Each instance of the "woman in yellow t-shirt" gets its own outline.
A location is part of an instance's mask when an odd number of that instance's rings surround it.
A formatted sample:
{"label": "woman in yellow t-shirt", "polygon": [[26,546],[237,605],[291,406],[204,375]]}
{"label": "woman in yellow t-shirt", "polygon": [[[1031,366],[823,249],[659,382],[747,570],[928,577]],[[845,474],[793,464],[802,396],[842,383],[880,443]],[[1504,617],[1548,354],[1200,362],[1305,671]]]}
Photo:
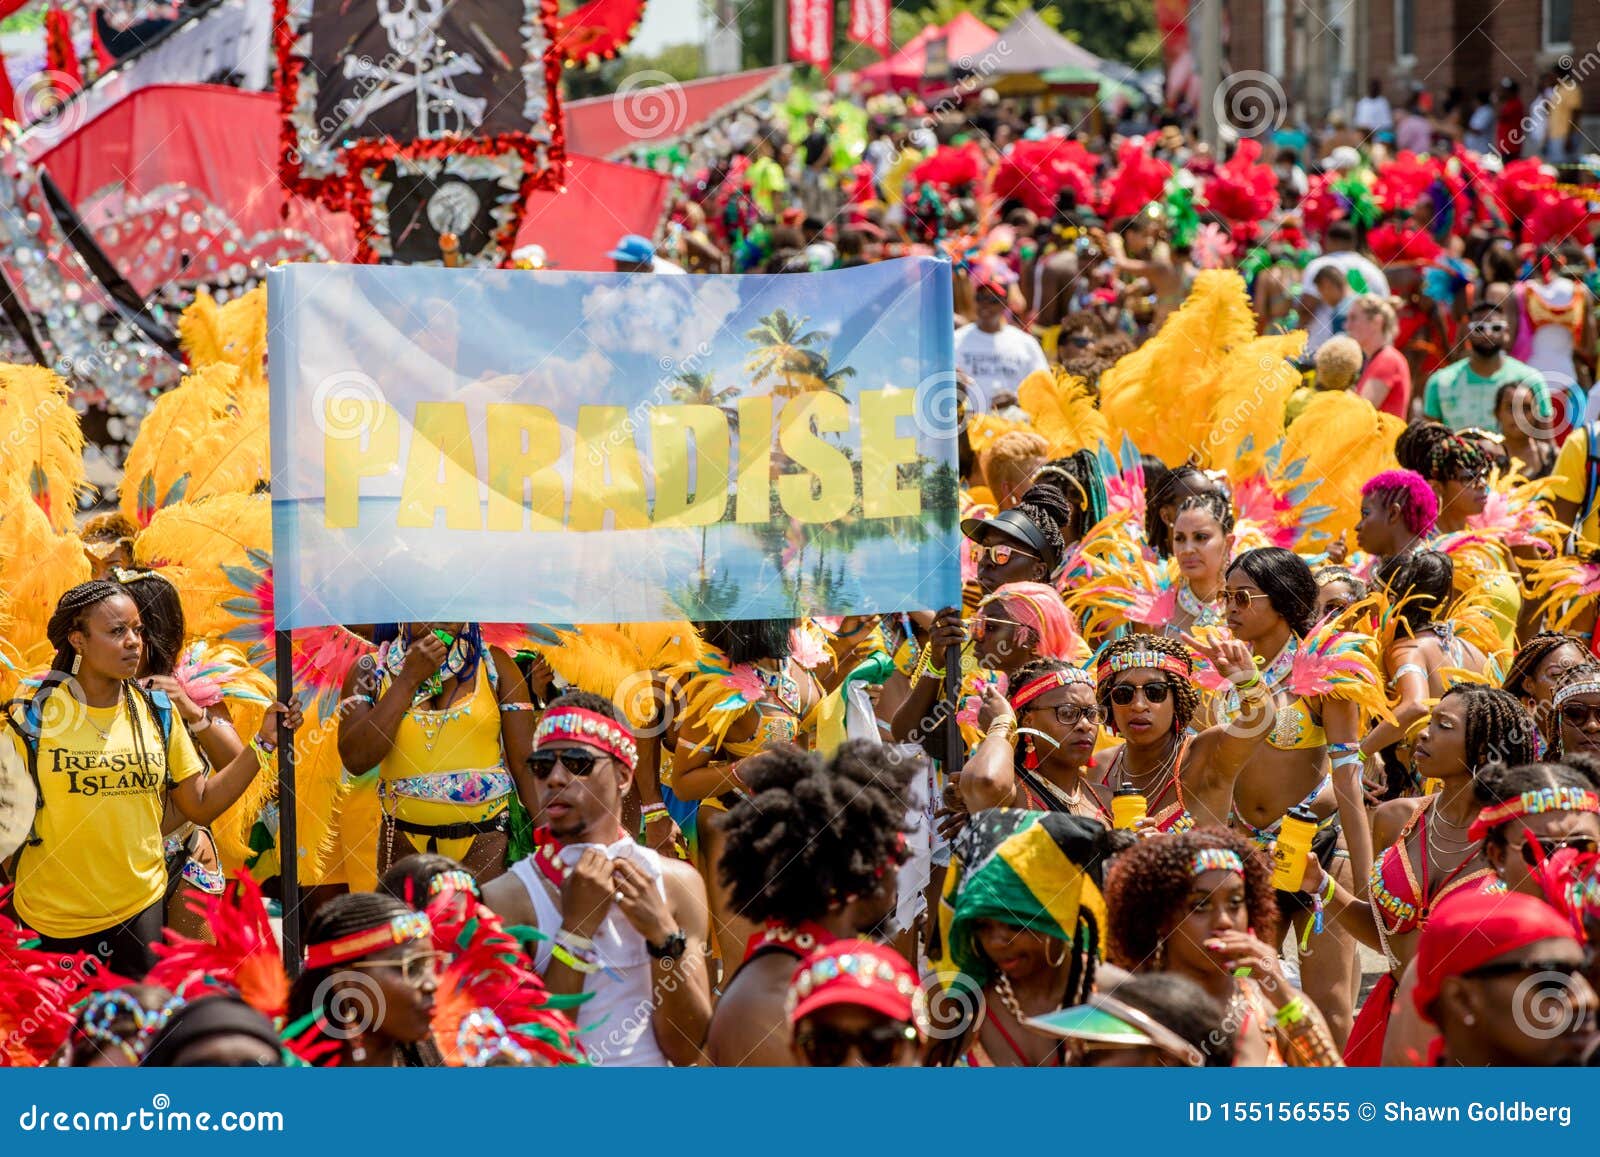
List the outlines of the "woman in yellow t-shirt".
{"label": "woman in yellow t-shirt", "polygon": [[143,626],[135,603],[119,583],[95,579],[63,594],[46,628],[55,652],[52,669],[29,704],[10,711],[10,733],[20,759],[34,749],[39,804],[31,837],[11,865],[16,884],[12,899],[19,920],[40,935],[46,951],[96,953],[119,975],[140,979],[154,961],[148,946],[160,937],[167,880],[161,831],[164,806],[169,798],[186,820],[208,825],[237,800],[261,769],[257,751],[247,748],[223,768],[208,773],[164,692],[148,692],[135,683],[144,654]]}

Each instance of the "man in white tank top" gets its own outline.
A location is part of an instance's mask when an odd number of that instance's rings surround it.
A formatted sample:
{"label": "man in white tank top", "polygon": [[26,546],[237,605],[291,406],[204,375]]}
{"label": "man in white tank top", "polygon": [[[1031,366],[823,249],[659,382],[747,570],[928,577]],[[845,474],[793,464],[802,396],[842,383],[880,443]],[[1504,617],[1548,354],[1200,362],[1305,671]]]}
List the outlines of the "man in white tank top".
{"label": "man in white tank top", "polygon": [[483,887],[483,900],[509,924],[533,926],[550,938],[537,944],[536,965],[551,993],[589,995],[574,1011],[580,1042],[592,1064],[639,1067],[699,1063],[712,1009],[706,958],[708,907],[703,881],[689,865],[665,858],[637,842],[622,828],[623,803],[637,764],[637,748],[632,734],[607,699],[573,691],[550,703],[539,725],[529,763],[537,799],[527,801],[538,823],[535,853]]}

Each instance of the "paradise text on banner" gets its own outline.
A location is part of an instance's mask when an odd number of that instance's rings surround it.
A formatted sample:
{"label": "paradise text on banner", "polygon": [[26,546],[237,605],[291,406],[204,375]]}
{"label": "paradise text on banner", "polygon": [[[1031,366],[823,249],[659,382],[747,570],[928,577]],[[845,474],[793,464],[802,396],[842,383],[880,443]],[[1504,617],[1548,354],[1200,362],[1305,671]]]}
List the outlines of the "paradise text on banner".
{"label": "paradise text on banner", "polygon": [[738,619],[885,613],[957,605],[960,583],[950,266],[934,259],[909,259],[831,273],[742,278],[291,264],[269,274],[274,579],[279,630],[335,623],[450,620],[565,623]]}

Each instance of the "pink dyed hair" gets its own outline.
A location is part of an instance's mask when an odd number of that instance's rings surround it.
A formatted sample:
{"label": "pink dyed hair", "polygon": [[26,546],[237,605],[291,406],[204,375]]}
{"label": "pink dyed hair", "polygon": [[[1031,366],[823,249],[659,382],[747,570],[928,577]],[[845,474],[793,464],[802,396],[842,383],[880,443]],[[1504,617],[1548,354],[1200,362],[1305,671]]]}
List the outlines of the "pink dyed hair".
{"label": "pink dyed hair", "polygon": [[1016,621],[1030,629],[1037,640],[1034,653],[1040,658],[1077,661],[1085,655],[1086,647],[1060,595],[1053,587],[1037,582],[1014,582],[1000,586],[980,604],[980,610],[997,603],[1004,603]]}
{"label": "pink dyed hair", "polygon": [[1403,520],[1408,530],[1415,535],[1425,534],[1433,528],[1438,514],[1438,500],[1426,479],[1415,471],[1401,469],[1382,472],[1369,480],[1362,488],[1362,498],[1376,495],[1385,502],[1399,501]]}

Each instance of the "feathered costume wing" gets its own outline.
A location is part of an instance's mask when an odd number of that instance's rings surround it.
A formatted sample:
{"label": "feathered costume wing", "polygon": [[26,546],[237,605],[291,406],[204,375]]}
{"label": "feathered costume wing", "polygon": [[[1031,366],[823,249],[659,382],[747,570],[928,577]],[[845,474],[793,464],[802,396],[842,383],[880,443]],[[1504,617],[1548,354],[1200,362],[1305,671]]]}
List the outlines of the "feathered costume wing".
{"label": "feathered costume wing", "polygon": [[83,456],[83,440],[79,418],[71,403],[71,387],[53,371],[35,366],[0,364],[0,457],[0,511],[14,511],[22,502],[35,502],[55,531],[64,532],[74,529],[79,496],[87,489]]}
{"label": "feathered costume wing", "polygon": [[158,960],[145,980],[192,1000],[205,995],[208,988],[234,991],[259,1012],[277,1023],[287,1011],[290,984],[259,884],[241,872],[219,896],[190,897],[189,904],[196,914],[203,917],[209,939],[195,939],[167,930],[165,942],[150,945]]}
{"label": "feathered costume wing", "polygon": [[1051,458],[1064,457],[1083,449],[1096,450],[1111,439],[1109,424],[1097,408],[1093,397],[1082,379],[1068,373],[1058,365],[1047,371],[1035,371],[1022,380],[1017,390],[1018,402],[1031,416],[1034,430],[1050,442]]}
{"label": "feathered costume wing", "polygon": [[44,511],[31,501],[19,500],[0,515],[0,600],[0,622],[6,642],[21,656],[42,657],[43,661],[28,674],[48,665],[52,650],[46,641],[46,625],[62,594],[72,587],[89,579],[92,566],[81,539],[75,534],[55,531]]}
{"label": "feathered costume wing", "polygon": [[[111,990],[129,982],[108,970],[91,954],[41,950],[37,937],[0,911],[0,1067],[38,1067],[47,1063],[66,1041],[74,1023],[79,1002],[94,992]],[[0,889],[0,910],[8,907],[9,888]]]}
{"label": "feathered costume wing", "polygon": [[1394,441],[1404,426],[1402,419],[1380,412],[1359,396],[1345,392],[1318,391],[1285,434],[1282,461],[1305,463],[1301,477],[1316,483],[1310,497],[1328,513],[1308,526],[1308,536],[1302,542],[1327,543],[1353,530],[1359,520],[1361,490],[1366,481],[1382,471],[1398,468],[1393,453]]}
{"label": "feathered costume wing", "polygon": [[1243,279],[1234,271],[1210,270],[1199,272],[1183,305],[1166,319],[1155,336],[1108,368],[1100,378],[1101,411],[1113,432],[1127,435],[1142,449],[1174,467],[1203,454],[1202,437],[1211,427],[1217,370],[1230,351],[1252,342],[1257,328]]}

